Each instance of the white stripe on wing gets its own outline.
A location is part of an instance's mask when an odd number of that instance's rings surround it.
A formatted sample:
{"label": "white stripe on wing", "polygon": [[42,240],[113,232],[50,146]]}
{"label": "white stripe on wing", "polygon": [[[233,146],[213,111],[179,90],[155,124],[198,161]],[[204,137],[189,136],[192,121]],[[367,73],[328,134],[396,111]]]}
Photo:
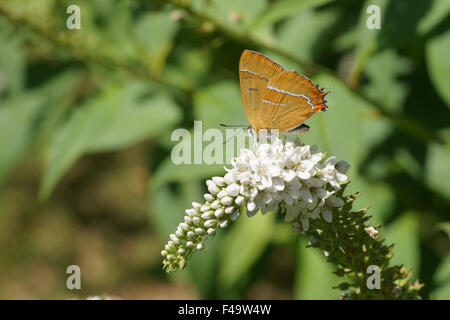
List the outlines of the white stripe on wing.
{"label": "white stripe on wing", "polygon": [[310,105],[312,111],[314,109],[314,105],[311,103],[311,99],[308,97],[302,94],[296,94],[288,91],[282,90],[272,86],[268,85],[267,88],[271,90],[273,90],[277,92],[287,94],[296,97],[302,97],[307,100],[307,104]]}
{"label": "white stripe on wing", "polygon": [[264,99],[262,101],[273,105],[277,105],[286,106],[286,104],[281,103],[277,103]]}

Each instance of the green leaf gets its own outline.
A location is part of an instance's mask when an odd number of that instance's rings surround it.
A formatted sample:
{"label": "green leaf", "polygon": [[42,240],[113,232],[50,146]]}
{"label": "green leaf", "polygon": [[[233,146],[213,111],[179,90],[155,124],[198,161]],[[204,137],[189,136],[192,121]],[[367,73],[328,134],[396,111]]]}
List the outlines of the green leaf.
{"label": "green leaf", "polygon": [[240,91],[237,83],[230,81],[223,81],[199,90],[194,96],[194,114],[195,118],[203,121],[203,129],[214,128],[221,129],[220,123],[231,124],[244,124],[248,123],[243,108],[241,100]]}
{"label": "green leaf", "polygon": [[378,1],[376,5],[380,8],[381,29],[369,29],[367,26],[367,20],[369,16],[367,12],[368,7],[373,4],[371,0],[366,0],[362,6],[358,23],[356,30],[356,34],[354,38],[355,42],[355,54],[348,79],[349,84],[356,85],[359,81],[359,77],[361,73],[365,68],[366,64],[370,59],[371,55],[376,51],[379,45],[379,37],[384,28],[385,14],[389,1],[385,0]]}
{"label": "green leaf", "polygon": [[448,84],[450,83],[450,60],[447,53],[450,51],[450,31],[447,32],[432,38],[427,42],[425,50],[426,50],[426,57],[428,69],[433,84],[441,98],[446,102],[447,105],[450,109],[450,92]]}
{"label": "green leaf", "polygon": [[25,82],[25,66],[24,51],[20,50],[20,37],[13,37],[13,31],[10,25],[9,25],[4,21],[0,19],[0,43],[2,44],[0,47],[0,62],[1,78],[0,93],[8,92],[12,94],[15,94],[19,92],[23,89]]}
{"label": "green leaf", "polygon": [[450,158],[450,145],[443,147],[440,145],[434,144],[430,144],[429,149],[426,160],[425,169],[425,182],[436,192],[448,199],[450,199],[450,184],[447,182],[450,181],[450,172],[449,168]]}
{"label": "green leaf", "polygon": [[185,89],[190,90],[199,87],[210,79],[211,56],[209,52],[202,49],[192,49],[190,50],[175,50],[171,55],[171,63],[167,65],[164,71],[164,78],[170,83]]}
{"label": "green leaf", "polygon": [[397,265],[404,265],[406,268],[413,267],[413,273],[416,277],[420,271],[420,247],[418,234],[419,222],[416,213],[411,212],[407,212],[403,214],[392,223],[388,225],[385,230],[385,237],[388,244],[394,244],[394,255],[390,262],[390,266]]}
{"label": "green leaf", "polygon": [[296,276],[294,298],[297,299],[307,300],[318,299],[322,300],[329,299],[339,299],[339,290],[333,288],[341,282],[337,276],[332,273],[336,269],[332,264],[327,262],[323,252],[314,248],[306,248],[306,241],[302,239],[303,240],[299,240]]}
{"label": "green leaf", "polygon": [[40,197],[44,199],[48,197],[56,184],[69,167],[83,154],[94,151],[117,150],[161,133],[174,124],[179,119],[179,114],[174,104],[163,96],[158,96],[146,98],[141,95],[145,92],[140,84],[131,84],[126,88],[114,85],[105,89],[98,95],[90,99],[77,109],[65,124],[57,132],[48,152],[47,167],[40,187]]}
{"label": "green leaf", "polygon": [[437,229],[438,228],[442,230],[445,232],[446,232],[447,235],[450,239],[450,222],[442,222],[437,225]]}
{"label": "green leaf", "polygon": [[52,131],[56,122],[59,118],[70,100],[71,93],[80,77],[78,72],[67,71],[46,82],[36,89],[30,90],[26,93],[20,93],[4,100],[4,106],[0,107],[0,144],[2,148],[0,155],[0,185],[25,154],[44,137],[49,135]]}
{"label": "green leaf", "polygon": [[433,282],[437,287],[432,293],[433,299],[450,299],[450,254],[447,254],[443,261],[440,263],[438,268],[433,278]]}
{"label": "green leaf", "polygon": [[69,167],[87,150],[91,140],[99,132],[101,127],[105,124],[105,119],[108,119],[107,115],[110,115],[118,105],[117,101],[120,96],[120,89],[116,88],[110,88],[103,92],[98,96],[91,99],[78,108],[63,127],[57,132],[48,152],[47,167],[41,184],[39,196],[44,199],[48,197],[56,184]]}
{"label": "green leaf", "polygon": [[351,181],[355,186],[348,189],[354,192],[361,192],[362,196],[358,198],[356,203],[358,208],[365,208],[370,207],[369,215],[372,216],[371,223],[373,225],[377,225],[384,222],[395,212],[396,202],[395,194],[392,186],[386,183],[370,181],[361,176],[359,176]]}
{"label": "green leaf", "polygon": [[275,225],[275,213],[271,212],[264,215],[259,213],[253,217],[248,218],[245,214],[238,219],[232,229],[227,232],[223,241],[220,259],[218,279],[220,287],[226,289],[232,287],[254,264],[262,254],[272,238],[272,231]]}
{"label": "green leaf", "polygon": [[[380,31],[380,43],[382,46],[401,47],[405,45],[410,41],[412,41],[417,34],[417,26],[421,19],[428,10],[429,12],[430,1],[415,1],[414,4],[410,1],[400,0],[390,0],[385,8],[385,11],[382,10],[382,22]],[[377,1],[378,6],[379,1]]]}
{"label": "green leaf", "polygon": [[447,0],[431,0],[432,6],[420,20],[417,29],[419,34],[422,35],[427,33],[435,27],[447,16],[450,11],[450,2]]}
{"label": "green leaf", "polygon": [[[239,88],[235,82],[227,81],[223,81],[200,90],[194,95],[194,118],[202,121],[202,128],[205,133],[209,129],[219,130],[222,132],[221,137],[231,138],[233,133],[243,134],[245,129],[222,128],[219,124],[226,124],[231,125],[235,124],[246,125],[248,122],[242,105]],[[235,139],[232,139],[223,146],[219,140],[223,153],[223,158],[226,163],[230,163],[232,157],[236,156],[238,147]],[[205,141],[203,144],[204,147],[212,142]]]}
{"label": "green leaf", "polygon": [[[303,60],[308,61],[315,61],[323,48],[328,49],[326,45],[329,39],[327,35],[331,34],[332,26],[339,18],[339,12],[336,10],[330,10],[314,11],[311,6],[329,1],[305,1],[297,3],[311,3],[305,9],[288,19],[280,26],[277,38],[280,47]],[[284,3],[284,2],[275,2],[274,5]],[[299,32],[299,30],[308,30],[308,32]],[[294,11],[288,11],[293,15]]]}
{"label": "green leaf", "polygon": [[[260,25],[265,24],[274,23],[282,19],[293,15],[299,12],[309,9],[315,8],[327,3],[331,2],[333,0],[301,0],[303,1],[295,0],[284,0],[273,2],[265,11],[254,19],[250,24],[249,28],[254,29]],[[314,29],[311,27],[310,31]]]}
{"label": "green leaf", "polygon": [[148,90],[146,86],[140,83],[136,83],[127,87],[124,91],[120,106],[114,109],[115,112],[110,115],[108,121],[99,133],[92,140],[89,145],[89,151],[104,151],[115,150],[126,147],[144,140],[149,137],[154,137],[166,131],[181,119],[181,112],[177,105],[167,96],[160,95],[147,97],[145,96]]}
{"label": "green leaf", "polygon": [[390,124],[385,118],[373,116],[373,107],[358,97],[347,87],[337,80],[327,75],[319,75],[313,79],[320,87],[327,86],[331,92],[326,97],[327,103],[329,107],[326,112],[319,112],[306,121],[311,127],[307,133],[300,135],[302,141],[309,144],[318,144],[321,151],[325,151],[341,160],[345,160],[352,165],[348,173],[351,181],[357,174],[361,160],[367,155],[371,147],[383,140],[390,132]]}
{"label": "green leaf", "polygon": [[147,62],[152,73],[159,76],[164,68],[165,62],[172,48],[174,37],[178,29],[178,24],[170,18],[170,14],[165,12],[159,12],[155,13],[150,13],[140,18],[136,25],[136,35],[142,44],[143,54],[142,60]]}
{"label": "green leaf", "polygon": [[27,150],[33,138],[33,126],[36,116],[45,97],[30,94],[28,95],[21,95],[7,100],[5,105],[0,108],[0,144],[1,148],[0,157],[0,185],[6,179],[8,175],[18,162]]}
{"label": "green leaf", "polygon": [[365,74],[370,82],[362,88],[367,94],[367,95],[382,105],[390,111],[397,112],[401,111],[405,99],[408,93],[408,88],[406,82],[398,79],[411,71],[411,63],[408,59],[401,56],[392,49],[387,49],[373,55],[367,63],[365,67]]}
{"label": "green leaf", "polygon": [[204,12],[213,17],[229,28],[234,29],[237,31],[244,31],[249,23],[266,8],[267,4],[266,0],[248,0],[244,1],[238,0],[229,0],[225,1],[219,0],[212,0],[208,1],[200,0],[192,0],[192,6],[198,10]]}

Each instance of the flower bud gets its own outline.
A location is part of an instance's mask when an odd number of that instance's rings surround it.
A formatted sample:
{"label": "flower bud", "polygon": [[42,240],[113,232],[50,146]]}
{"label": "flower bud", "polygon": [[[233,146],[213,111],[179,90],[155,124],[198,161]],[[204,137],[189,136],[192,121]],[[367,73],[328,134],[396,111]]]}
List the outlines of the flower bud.
{"label": "flower bud", "polygon": [[192,221],[191,217],[187,216],[184,216],[184,220],[186,224],[188,224],[192,223]]}
{"label": "flower bud", "polygon": [[204,224],[205,227],[212,227],[217,224],[218,220],[214,219],[209,219],[211,220],[207,220]]}
{"label": "flower bud", "polygon": [[212,195],[216,195],[220,190],[220,189],[215,183],[213,180],[207,180],[206,182],[208,190]]}
{"label": "flower bud", "polygon": [[222,198],[228,195],[226,191],[227,190],[222,190],[217,194],[217,198],[219,199],[223,199]]}
{"label": "flower bud", "polygon": [[187,233],[187,237],[190,239],[192,239],[195,235],[196,234],[192,231],[188,231]]}
{"label": "flower bud", "polygon": [[212,201],[211,208],[215,210],[216,209],[217,209],[222,206],[219,200],[215,200],[213,203]]}
{"label": "flower bud", "polygon": [[221,187],[225,185],[225,183],[224,178],[220,177],[213,177],[212,179],[216,184],[217,186]]}
{"label": "flower bud", "polygon": [[229,196],[235,197],[239,194],[240,188],[240,186],[236,183],[230,184],[232,185],[227,186],[226,191]]}
{"label": "flower bud", "polygon": [[234,199],[232,197],[228,196],[227,196],[223,198],[222,197],[221,202],[222,204],[228,206],[232,204]]}
{"label": "flower bud", "polygon": [[245,202],[245,198],[242,196],[240,195],[236,197],[235,201],[236,205],[240,206]]}
{"label": "flower bud", "polygon": [[199,235],[202,235],[206,232],[201,228],[196,228],[195,231],[195,233]]}
{"label": "flower bud", "polygon": [[214,213],[215,217],[220,218],[225,214],[225,210],[222,208],[218,208]]}
{"label": "flower bud", "polygon": [[228,226],[229,222],[229,220],[223,220],[225,221],[221,221],[219,225],[221,228],[226,228]]}
{"label": "flower bud", "polygon": [[192,202],[192,207],[197,210],[199,210],[202,206],[201,204],[196,202]]}
{"label": "flower bud", "polygon": [[212,218],[214,216],[214,212],[211,210],[210,210],[206,212],[201,215],[201,218],[206,220]]}
{"label": "flower bud", "polygon": [[233,214],[231,213],[235,212],[235,207],[231,206],[225,208],[225,213],[228,214]]}
{"label": "flower bud", "polygon": [[342,160],[342,161],[337,162],[335,166],[336,170],[341,173],[344,174],[346,173],[350,166],[346,161]]}

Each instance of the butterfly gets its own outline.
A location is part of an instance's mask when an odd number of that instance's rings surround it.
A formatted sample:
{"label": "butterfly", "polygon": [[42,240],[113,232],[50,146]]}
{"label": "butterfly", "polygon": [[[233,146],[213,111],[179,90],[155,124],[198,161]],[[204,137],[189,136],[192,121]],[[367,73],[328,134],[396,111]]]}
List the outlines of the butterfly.
{"label": "butterfly", "polygon": [[296,133],[305,131],[310,127],[303,123],[318,111],[325,111],[327,107],[324,97],[329,92],[324,92],[308,78],[294,71],[287,70],[281,65],[262,54],[251,50],[245,50],[241,55],[239,67],[241,95],[245,113],[253,129],[257,132],[261,129],[273,130],[277,129],[282,133]]}

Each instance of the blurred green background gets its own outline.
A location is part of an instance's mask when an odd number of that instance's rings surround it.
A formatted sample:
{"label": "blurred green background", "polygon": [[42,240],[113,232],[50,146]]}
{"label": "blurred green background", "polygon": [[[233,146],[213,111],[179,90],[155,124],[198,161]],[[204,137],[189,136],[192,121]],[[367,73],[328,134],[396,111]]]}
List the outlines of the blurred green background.
{"label": "blurred green background", "polygon": [[[332,92],[327,97],[329,109],[308,120],[311,130],[300,139],[351,163],[351,191],[361,191],[357,207],[371,206],[372,224],[384,223],[382,236],[395,245],[393,262],[413,267],[414,276],[426,284],[423,297],[450,298],[449,212],[450,208],[450,4],[448,0],[333,1],[327,0],[178,0],[170,1],[138,0],[114,1],[0,0],[0,299],[69,298],[101,294],[140,299],[250,298],[255,299],[339,299],[339,291],[331,288],[339,282],[321,253],[305,247],[307,239],[295,237],[289,224],[272,215],[239,218],[236,223],[207,242],[208,249],[195,255],[184,271],[168,275],[162,270],[160,251],[192,201],[201,201],[206,177],[223,174],[223,165],[174,165],[171,161],[171,132],[176,128],[192,129],[194,120],[203,120],[203,128],[217,128],[219,123],[247,123],[241,104],[237,68],[241,52],[246,48],[260,51],[290,68],[303,73]],[[66,288],[66,268],[73,263],[81,267],[82,289],[71,291]],[[68,30],[66,8],[73,3],[81,8],[81,30]],[[367,29],[367,6],[377,4],[381,11],[381,30]]]}

